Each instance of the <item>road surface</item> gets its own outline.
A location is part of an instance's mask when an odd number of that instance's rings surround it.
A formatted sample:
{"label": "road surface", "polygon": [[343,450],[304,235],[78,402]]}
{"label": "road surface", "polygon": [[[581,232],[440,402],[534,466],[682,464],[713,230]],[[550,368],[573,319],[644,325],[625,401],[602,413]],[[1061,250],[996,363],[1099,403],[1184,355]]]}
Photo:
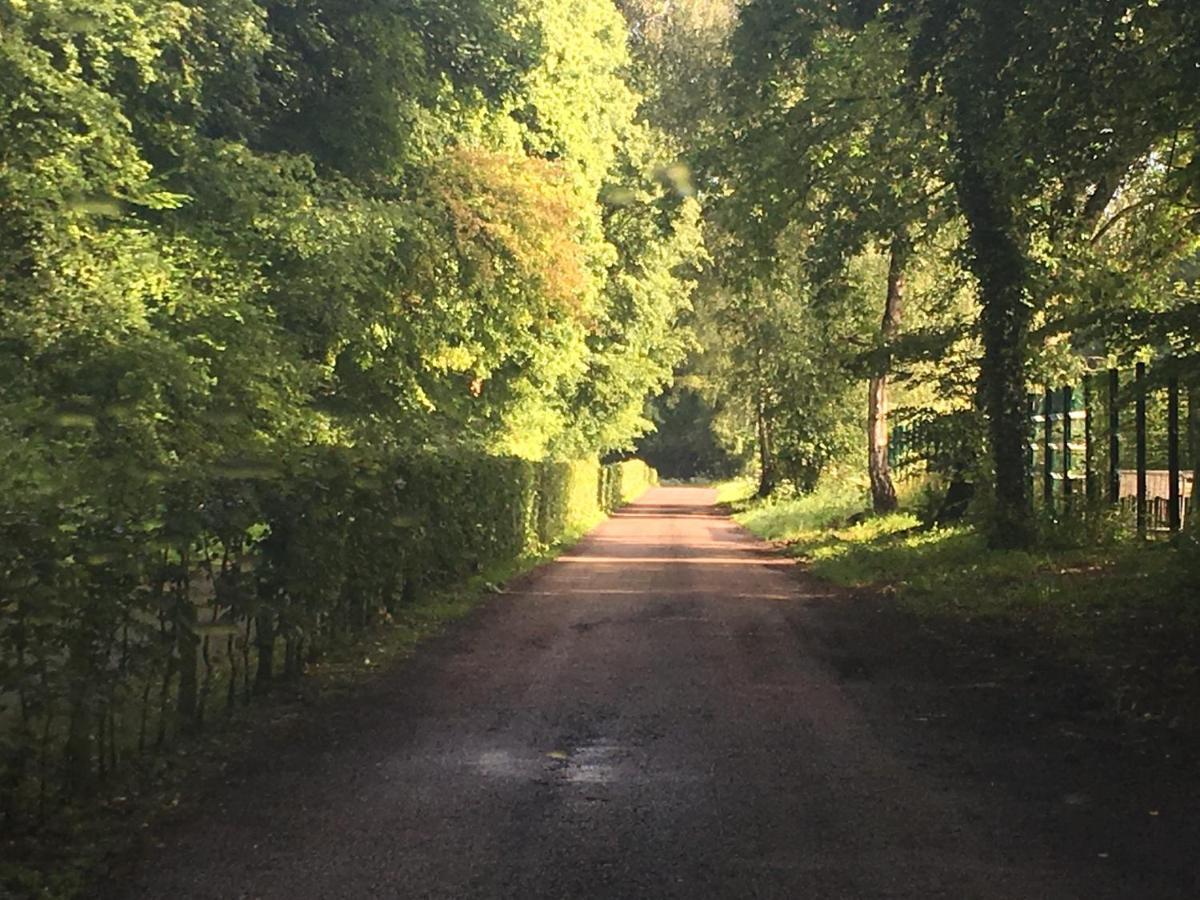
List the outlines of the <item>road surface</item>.
{"label": "road surface", "polygon": [[524,580],[371,687],[325,711],[256,763],[247,763],[214,789],[198,814],[167,827],[155,849],[110,889],[118,896],[158,898],[403,898],[868,897],[1033,898],[1098,896],[1104,885],[1087,884],[1087,867],[1057,859],[1006,807],[903,756],[834,670],[809,651],[805,611],[825,590],[714,509],[707,488],[659,487],[614,516],[564,556]]}

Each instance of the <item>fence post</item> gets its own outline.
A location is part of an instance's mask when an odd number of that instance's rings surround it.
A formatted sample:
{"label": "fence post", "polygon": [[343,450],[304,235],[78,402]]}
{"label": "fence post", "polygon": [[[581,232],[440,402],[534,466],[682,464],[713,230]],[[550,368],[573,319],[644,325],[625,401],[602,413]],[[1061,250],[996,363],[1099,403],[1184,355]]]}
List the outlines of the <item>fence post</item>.
{"label": "fence post", "polygon": [[1136,407],[1135,411],[1137,488],[1136,509],[1136,523],[1138,535],[1145,537],[1147,526],[1147,455],[1146,412],[1146,388],[1145,384],[1146,366],[1144,362],[1138,362],[1135,371]]}
{"label": "fence post", "polygon": [[1094,423],[1092,406],[1093,402],[1093,379],[1088,373],[1083,376],[1084,428],[1084,464],[1085,496],[1088,504],[1094,504],[1096,500],[1096,490],[1097,486],[1095,476],[1093,437]]}
{"label": "fence post", "polygon": [[1068,384],[1062,388],[1063,413],[1062,424],[1063,448],[1062,470],[1064,506],[1065,510],[1069,512],[1072,505],[1072,495],[1073,487],[1070,473],[1072,460],[1071,446],[1072,430],[1072,423],[1071,416],[1073,404],[1073,388]]}
{"label": "fence post", "polygon": [[1108,422],[1109,440],[1108,499],[1110,503],[1117,504],[1120,499],[1120,446],[1119,423],[1119,372],[1113,367],[1108,373]]}
{"label": "fence post", "polygon": [[1168,395],[1168,465],[1170,482],[1169,487],[1169,527],[1172,532],[1179,532],[1182,528],[1180,479],[1180,436],[1179,429],[1180,409],[1179,384],[1177,376],[1173,374],[1169,378],[1167,387]]}
{"label": "fence post", "polygon": [[1043,497],[1047,510],[1052,512],[1054,507],[1052,451],[1053,441],[1052,409],[1053,403],[1053,394],[1051,389],[1047,388],[1044,393],[1043,408]]}
{"label": "fence post", "polygon": [[1038,474],[1036,466],[1036,461],[1038,441],[1036,423],[1039,400],[1036,394],[1028,393],[1026,399],[1026,405],[1030,426],[1027,432],[1026,453],[1027,470],[1030,480],[1031,492],[1036,484]]}

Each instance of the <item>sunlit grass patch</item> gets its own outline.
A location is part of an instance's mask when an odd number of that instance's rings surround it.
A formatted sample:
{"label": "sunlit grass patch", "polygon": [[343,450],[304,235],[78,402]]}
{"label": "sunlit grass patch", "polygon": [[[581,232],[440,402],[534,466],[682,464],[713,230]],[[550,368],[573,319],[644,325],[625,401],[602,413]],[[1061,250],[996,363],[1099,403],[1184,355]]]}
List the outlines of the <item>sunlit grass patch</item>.
{"label": "sunlit grass patch", "polygon": [[891,581],[895,575],[911,568],[920,569],[930,564],[945,565],[956,557],[969,556],[976,552],[977,537],[967,528],[922,529],[917,518],[909,513],[895,513],[866,520],[851,527],[813,532],[791,547],[794,554],[810,561],[818,573],[844,584],[858,586],[883,581]]}
{"label": "sunlit grass patch", "polygon": [[760,502],[746,499],[733,505],[736,520],[766,540],[792,542],[800,541],[808,536],[844,525],[856,514],[861,514],[866,507],[866,496],[862,485],[852,479],[831,480],[814,493],[796,497],[769,500]]}
{"label": "sunlit grass patch", "polygon": [[749,478],[739,478],[716,483],[712,485],[717,491],[716,504],[733,506],[748,502],[754,496],[756,485],[754,480]]}
{"label": "sunlit grass patch", "polygon": [[991,550],[971,526],[912,530],[899,527],[912,518],[902,514],[875,519],[849,530],[827,532],[823,539],[792,547],[809,562],[813,573],[839,584],[856,587],[883,586],[894,588],[900,605],[921,615],[945,615],[971,620],[992,618],[1031,623],[1062,638],[1080,637],[1120,625],[1122,618],[1158,613],[1194,620],[1198,614],[1194,604],[1184,602],[1187,576],[1176,551],[1169,547],[1120,545],[1060,550]]}

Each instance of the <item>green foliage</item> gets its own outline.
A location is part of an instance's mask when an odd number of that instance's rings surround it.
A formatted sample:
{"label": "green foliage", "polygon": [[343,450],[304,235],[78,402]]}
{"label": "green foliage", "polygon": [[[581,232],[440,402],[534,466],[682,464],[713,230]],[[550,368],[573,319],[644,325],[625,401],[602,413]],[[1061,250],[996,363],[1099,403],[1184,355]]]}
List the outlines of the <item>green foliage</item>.
{"label": "green foliage", "polygon": [[551,543],[637,492],[653,477],[641,464],[570,463],[623,451],[648,427],[643,402],[664,385],[688,344],[680,325],[702,255],[697,204],[654,175],[663,166],[661,135],[638,117],[623,20],[611,3],[576,0],[0,0],[0,457],[0,788],[5,827],[21,827],[63,799],[81,800],[99,780],[268,685],[432,591]]}
{"label": "green foliage", "polygon": [[[743,433],[754,434],[763,492],[783,483],[810,490],[828,465],[867,455],[853,433],[865,423],[877,451],[888,413],[911,429],[953,432],[930,461],[941,473],[974,481],[990,500],[991,540],[1024,547],[1038,539],[1027,464],[1027,394],[1045,384],[1075,382],[1090,365],[1170,357],[1168,369],[1196,390],[1194,258],[1200,234],[1196,216],[1197,19],[1193,3],[1013,3],[937,0],[898,4],[750,1],[739,6],[725,42],[697,41],[692,95],[677,105],[655,98],[666,112],[702,109],[689,155],[704,177],[709,247],[718,275],[702,282],[696,306],[704,348],[685,375],[707,380],[711,405],[737,411]],[[642,57],[669,79],[682,52],[673,36],[689,31],[712,3],[656,12],[630,0],[631,20],[644,24]],[[873,488],[880,487],[879,452],[870,454]],[[853,381],[871,381],[868,406]]]}
{"label": "green foliage", "polygon": [[[910,4],[894,18],[912,35],[908,66],[919,89],[949,103],[944,120],[954,153],[952,176],[969,235],[967,245],[971,267],[979,283],[984,353],[980,387],[988,417],[996,499],[992,539],[999,544],[1027,544],[1032,536],[1023,408],[1035,338],[1039,317],[1061,307],[1131,302],[1138,290],[1122,272],[1170,269],[1172,258],[1191,242],[1166,235],[1195,223],[1180,172],[1189,169],[1191,134],[1196,117],[1195,10],[1186,4],[1147,2],[1117,8],[1107,3],[1016,3],[936,2]],[[1130,226],[1140,237],[1120,247],[1127,212],[1144,208],[1150,227]],[[1086,76],[1078,69],[1081,58],[1089,59]],[[1163,217],[1175,219],[1176,228],[1162,227]]]}
{"label": "green foliage", "polygon": [[825,479],[817,489],[798,497],[763,500],[739,499],[732,504],[738,521],[766,540],[789,542],[802,542],[841,524],[867,507],[868,493],[865,479],[839,474]]}
{"label": "green foliage", "polygon": [[[768,469],[771,484],[809,491],[829,465],[848,458],[862,447],[862,386],[849,376],[858,336],[868,327],[860,309],[844,295],[819,306],[812,302],[811,286],[806,284],[800,271],[781,260],[778,270],[768,282],[752,281],[740,288],[725,288],[709,291],[696,328],[708,351],[694,363],[720,407],[721,430],[753,434],[761,469]],[[762,448],[769,447],[764,466]]]}
{"label": "green foliage", "polygon": [[23,409],[37,397],[98,404],[101,384],[58,384],[81,372],[140,370],[128,354],[154,359],[157,411],[146,415],[178,432],[192,419],[197,437],[170,449],[187,457],[212,418],[257,422],[246,433],[213,437],[230,457],[270,451],[271,439],[381,445],[462,444],[525,456],[589,454],[623,448],[646,426],[639,409],[683,351],[674,323],[690,292],[679,272],[700,252],[694,210],[653,180],[655,142],[634,118],[635,96],[623,79],[624,31],[612,7],[555,0],[536,2],[313,4],[226,0],[213,4],[75,4],[63,2],[2,7],[6,149],[0,164],[6,207],[0,247],[6,299],[2,315],[11,402]]}
{"label": "green foliage", "polygon": [[650,403],[648,413],[656,425],[655,430],[640,440],[637,447],[639,457],[644,459],[665,477],[687,479],[703,477],[726,478],[734,476],[745,467],[746,461],[722,443],[717,433],[716,417],[717,413],[698,390],[677,383]]}

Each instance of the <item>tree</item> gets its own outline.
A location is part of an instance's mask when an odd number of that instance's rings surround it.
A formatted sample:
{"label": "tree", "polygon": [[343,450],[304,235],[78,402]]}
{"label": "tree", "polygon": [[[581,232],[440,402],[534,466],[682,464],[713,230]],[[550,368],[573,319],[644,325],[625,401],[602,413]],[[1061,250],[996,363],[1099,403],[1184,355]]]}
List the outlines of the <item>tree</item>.
{"label": "tree", "polygon": [[[966,248],[979,289],[981,337],[980,399],[989,427],[995,504],[989,535],[996,544],[1026,545],[1033,537],[1026,450],[1028,377],[1031,363],[1071,295],[1110,303],[1115,267],[1098,264],[1099,251],[1135,186],[1168,168],[1180,190],[1153,193],[1176,210],[1193,168],[1188,150],[1177,156],[1195,119],[1195,10],[1185,3],[995,4],[965,0],[932,0],[896,6],[873,1],[813,7],[758,0],[740,10],[738,56],[744,85],[739,140],[749,147],[735,183],[749,196],[735,212],[741,234],[761,245],[780,233],[781,224],[812,215],[813,227],[835,236],[828,246],[854,249],[864,235],[910,234],[918,258],[921,228],[950,218],[940,186],[948,180],[966,225]],[[1114,256],[1127,264],[1138,258],[1158,268],[1184,248],[1154,239]],[[897,145],[857,151],[854,142],[876,120]],[[877,506],[889,504],[886,480],[875,477]],[[857,159],[870,159],[867,178],[857,171]],[[879,172],[878,191],[872,192],[870,174]],[[881,84],[879,93],[860,88]]]}
{"label": "tree", "polygon": [[885,513],[897,505],[888,465],[890,345],[897,339],[901,323],[906,269],[916,252],[933,239],[952,212],[942,187],[947,153],[939,131],[933,127],[934,108],[914,112],[904,101],[904,42],[880,23],[861,22],[855,12],[824,4],[797,6],[761,0],[744,8],[735,41],[735,63],[742,86],[732,114],[736,141],[727,153],[727,175],[735,185],[728,203],[727,227],[744,236],[760,259],[769,260],[777,254],[780,236],[795,226],[810,229],[814,237],[806,253],[817,300],[840,282],[851,261],[871,242],[881,243],[889,257],[886,279],[881,284],[882,314],[870,371],[866,413],[867,465],[874,510]]}
{"label": "tree", "polygon": [[[946,120],[955,159],[953,174],[960,206],[968,224],[971,265],[979,284],[984,352],[980,383],[989,425],[996,500],[990,538],[995,545],[1027,545],[1033,538],[1027,452],[1026,374],[1031,323],[1052,292],[1054,260],[1068,244],[1084,239],[1135,172],[1153,165],[1156,146],[1195,120],[1195,27],[1195,11],[1186,4],[1148,2],[1118,7],[1109,3],[989,3],[970,0],[930,0],[882,13],[918,35],[911,48],[909,71],[926,86],[928,94],[948,97]],[[1045,241],[1053,248],[1048,255],[1039,248]]]}

